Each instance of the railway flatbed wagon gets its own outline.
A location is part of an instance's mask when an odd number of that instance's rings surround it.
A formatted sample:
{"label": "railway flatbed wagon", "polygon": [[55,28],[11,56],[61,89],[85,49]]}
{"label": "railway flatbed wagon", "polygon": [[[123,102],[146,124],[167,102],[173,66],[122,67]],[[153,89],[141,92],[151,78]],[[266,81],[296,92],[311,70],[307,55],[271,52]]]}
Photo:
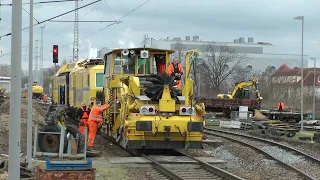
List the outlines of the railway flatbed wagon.
{"label": "railway flatbed wagon", "polygon": [[[301,113],[299,112],[285,112],[269,111],[264,111],[263,114],[264,115],[269,119],[272,120],[276,120],[285,121],[283,122],[295,121],[297,123],[300,121],[301,117]],[[308,115],[304,114],[304,118],[308,117],[306,116]]]}
{"label": "railway flatbed wagon", "polygon": [[252,112],[254,117],[255,109],[260,109],[261,107],[261,101],[257,100],[247,99],[230,99],[210,98],[205,98],[203,97],[198,100],[199,101],[205,104],[206,110],[208,112],[223,112],[225,116],[230,116],[232,110],[233,111],[238,111],[240,106],[248,106],[248,110]]}

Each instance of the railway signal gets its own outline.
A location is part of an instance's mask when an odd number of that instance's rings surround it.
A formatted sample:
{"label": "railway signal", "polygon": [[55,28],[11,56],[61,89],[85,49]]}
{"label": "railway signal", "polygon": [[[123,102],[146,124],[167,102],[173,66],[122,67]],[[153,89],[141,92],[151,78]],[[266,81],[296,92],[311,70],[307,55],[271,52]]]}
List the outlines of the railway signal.
{"label": "railway signal", "polygon": [[53,45],[53,63],[58,63],[58,45]]}

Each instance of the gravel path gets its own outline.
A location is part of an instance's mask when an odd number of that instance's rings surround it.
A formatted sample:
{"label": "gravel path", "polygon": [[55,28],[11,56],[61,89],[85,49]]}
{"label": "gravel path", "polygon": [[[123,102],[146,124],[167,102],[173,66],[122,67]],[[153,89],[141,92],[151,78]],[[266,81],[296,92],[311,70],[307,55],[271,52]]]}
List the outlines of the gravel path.
{"label": "gravel path", "polygon": [[97,134],[96,138],[95,139],[94,149],[101,151],[101,158],[102,156],[107,157],[114,157],[119,156],[124,157],[128,157],[133,156],[121,148],[119,146],[115,145],[106,139],[101,136]]}
{"label": "gravel path", "polygon": [[226,135],[228,134],[213,132],[216,134],[220,134],[224,136],[231,137],[236,140],[245,142],[250,144],[261,149],[269,154],[270,154],[280,160],[289,164],[290,165],[295,167],[300,170],[317,179],[320,179],[320,168],[319,164],[317,164],[299,155],[292,154],[292,152],[282,149],[276,146],[270,146],[269,144],[255,140],[245,138],[234,135]]}

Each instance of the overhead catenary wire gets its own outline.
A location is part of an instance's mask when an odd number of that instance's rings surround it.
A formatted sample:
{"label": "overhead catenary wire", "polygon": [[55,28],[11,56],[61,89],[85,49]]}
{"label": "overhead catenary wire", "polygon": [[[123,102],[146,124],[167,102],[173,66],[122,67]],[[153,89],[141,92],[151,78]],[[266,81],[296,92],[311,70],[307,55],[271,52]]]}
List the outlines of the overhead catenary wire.
{"label": "overhead catenary wire", "polygon": [[[80,39],[79,39],[80,41],[88,38],[108,28],[113,25],[118,24],[118,20],[119,21],[123,19],[132,13],[146,4],[150,1],[152,0],[148,0],[146,1],[135,8],[134,8],[126,14],[120,18],[116,20],[115,19],[115,23],[108,24],[107,26],[103,28]],[[58,48],[61,49],[73,44],[74,43],[71,43],[64,45]],[[4,54],[0,56],[0,57],[11,54],[11,52]],[[45,55],[52,53],[52,51],[48,52]],[[28,46],[27,44],[26,46],[22,46],[24,47]],[[100,1],[102,0],[98,0]]]}
{"label": "overhead catenary wire", "polygon": [[[54,35],[47,39],[52,39],[52,38],[57,36],[64,32],[68,29],[73,26],[73,24],[71,25],[65,29],[58,33]],[[92,12],[92,10],[96,8],[99,4],[95,4],[97,5],[92,8],[92,9],[82,16],[79,18],[81,19],[86,16],[91,12]],[[7,52],[9,53],[5,53],[0,56],[0,58],[4,56],[10,55],[12,52]],[[25,45],[23,46],[22,47],[22,48],[27,47],[30,45]],[[37,30],[40,29],[39,27]],[[10,32],[9,34],[11,34]]]}
{"label": "overhead catenary wire", "polygon": [[[26,10],[23,8],[22,8],[29,16],[31,14]],[[39,23],[39,22],[33,15],[33,19]]]}
{"label": "overhead catenary wire", "polygon": [[[75,0],[57,0],[53,1],[48,1],[36,2],[32,4],[40,4],[55,3],[64,2],[68,2],[77,1]],[[0,4],[0,6],[12,6],[12,3],[8,3],[10,4]],[[24,3],[21,5],[27,5],[31,3],[29,3]]]}
{"label": "overhead catenary wire", "polygon": [[[32,25],[34,26],[39,25],[45,22],[47,22],[54,19],[65,15],[75,11],[91,5],[101,1],[103,0],[97,0],[93,2],[85,5],[78,8],[76,8],[72,10],[61,14],[45,20],[37,23],[37,24]],[[11,33],[7,33],[7,34],[0,36],[0,38],[7,36],[11,36]],[[21,30],[25,30],[30,28],[28,27],[24,28]]]}
{"label": "overhead catenary wire", "polygon": [[[91,35],[85,36],[86,37],[80,39],[80,41],[88,38],[89,37],[90,37],[106,29],[115,24],[117,24],[117,22],[123,19],[132,13],[146,4],[150,1],[152,0],[148,0],[146,1],[138,6],[139,7],[134,8],[129,12],[120,18],[116,20],[116,23],[112,23],[101,29],[95,32],[90,34]],[[63,48],[73,44],[74,43],[69,43],[71,44],[64,45],[59,48]],[[47,52],[49,53],[45,53],[48,54],[52,52]]]}

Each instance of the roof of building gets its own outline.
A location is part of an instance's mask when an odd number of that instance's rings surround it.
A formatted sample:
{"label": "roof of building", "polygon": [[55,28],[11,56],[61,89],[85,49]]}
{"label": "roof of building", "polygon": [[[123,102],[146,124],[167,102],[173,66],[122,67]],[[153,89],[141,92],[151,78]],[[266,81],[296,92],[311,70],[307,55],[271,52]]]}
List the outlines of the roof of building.
{"label": "roof of building", "polygon": [[[271,74],[272,77],[281,76],[300,76],[301,74],[301,68],[296,67],[292,68],[291,68],[286,64],[282,64],[276,71]],[[304,70],[303,74],[305,74],[302,76],[307,77],[305,76],[309,73],[308,72],[312,71],[313,73],[314,69],[315,68],[305,68],[302,70]],[[317,68],[314,70],[319,71],[320,71],[320,68]]]}
{"label": "roof of building", "polygon": [[[271,76],[273,77],[288,76],[300,76],[301,74],[301,68],[298,68],[296,67],[292,69],[286,64],[282,64]],[[304,68],[303,75],[303,79],[305,87],[306,86],[311,86],[313,85],[314,77],[314,68]],[[320,68],[315,68],[316,81],[316,85],[319,86],[320,84],[317,80],[320,75]],[[299,81],[290,83],[282,83],[280,84],[289,85],[300,85],[301,81],[301,78]]]}

